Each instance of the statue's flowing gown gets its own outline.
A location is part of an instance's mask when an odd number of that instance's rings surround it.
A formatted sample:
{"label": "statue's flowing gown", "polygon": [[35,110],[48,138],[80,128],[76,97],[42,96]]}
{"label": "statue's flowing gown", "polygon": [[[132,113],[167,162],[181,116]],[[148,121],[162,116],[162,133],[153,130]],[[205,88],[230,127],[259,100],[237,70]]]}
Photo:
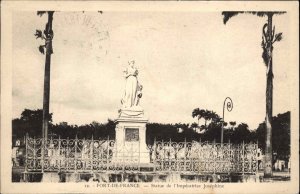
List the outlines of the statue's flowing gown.
{"label": "statue's flowing gown", "polygon": [[136,105],[135,104],[136,100],[135,101],[136,96],[138,83],[137,84],[137,79],[136,74],[137,76],[137,70],[134,68],[128,68],[127,71],[127,75],[125,89],[125,93],[123,99],[123,107],[125,108],[129,108]]}

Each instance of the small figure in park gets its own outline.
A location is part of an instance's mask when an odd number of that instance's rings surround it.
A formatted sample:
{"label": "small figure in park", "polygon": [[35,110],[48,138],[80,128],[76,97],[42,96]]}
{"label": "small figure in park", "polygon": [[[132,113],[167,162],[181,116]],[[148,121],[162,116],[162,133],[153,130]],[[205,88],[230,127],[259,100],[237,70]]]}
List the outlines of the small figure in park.
{"label": "small figure in park", "polygon": [[125,92],[123,97],[121,101],[123,108],[129,108],[138,106],[139,102],[139,100],[142,96],[142,86],[138,81],[137,77],[138,73],[138,71],[134,64],[135,64],[135,61],[130,61],[125,71],[124,70],[126,81],[125,88]]}

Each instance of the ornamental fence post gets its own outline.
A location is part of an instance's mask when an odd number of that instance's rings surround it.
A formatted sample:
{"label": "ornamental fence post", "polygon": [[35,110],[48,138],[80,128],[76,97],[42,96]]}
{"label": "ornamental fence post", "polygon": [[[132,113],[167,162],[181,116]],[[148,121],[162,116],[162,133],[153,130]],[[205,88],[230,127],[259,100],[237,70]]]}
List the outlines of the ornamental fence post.
{"label": "ornamental fence post", "polygon": [[184,146],[184,172],[186,172],[186,162],[187,154],[186,143],[186,139],[185,137]]}
{"label": "ornamental fence post", "polygon": [[25,154],[26,152],[25,157],[25,172],[23,173],[27,173],[28,171],[28,154],[29,156],[28,151],[28,133],[26,133],[25,142]]}
{"label": "ornamental fence post", "polygon": [[163,151],[163,156],[162,169],[164,172],[165,168],[164,170],[165,164],[165,151],[164,142],[162,138],[162,143],[161,143]]}
{"label": "ornamental fence post", "polygon": [[67,142],[66,155],[67,164],[66,169],[69,170],[69,137],[67,137]]}
{"label": "ornamental fence post", "polygon": [[41,148],[41,165],[42,169],[41,169],[43,174],[44,171],[44,167],[45,155],[45,148],[44,150],[45,146],[45,142],[46,144],[45,139],[44,137],[40,140],[42,141]]}
{"label": "ornamental fence post", "polygon": [[76,133],[75,140],[75,145],[74,143],[75,149],[74,147],[75,151],[74,154],[74,158],[75,164],[74,162],[75,167],[74,165],[75,174],[77,171],[77,144],[78,138],[77,140],[77,135]]}
{"label": "ornamental fence post", "polygon": [[213,145],[213,165],[214,167],[213,172],[214,176],[216,172],[216,159],[215,155],[216,151],[216,147],[215,143],[216,145],[215,140],[214,138]]}
{"label": "ornamental fence post", "polygon": [[33,138],[33,169],[36,170],[36,147],[35,140],[36,142],[35,137],[35,135]]}
{"label": "ornamental fence post", "polygon": [[257,158],[258,154],[258,141],[257,139],[255,150],[256,148],[256,153],[255,151],[256,155],[256,175],[258,175],[259,164],[258,163],[258,156]]}
{"label": "ornamental fence post", "polygon": [[27,177],[28,171],[28,161],[29,163],[28,154],[29,156],[28,151],[28,133],[26,133],[25,142],[24,141],[25,145],[25,170],[23,174],[23,178],[24,182],[27,182],[28,180],[28,175]]}
{"label": "ornamental fence post", "polygon": [[91,170],[93,173],[94,165],[93,167],[94,157],[94,142],[93,135],[92,133],[91,144]]}
{"label": "ornamental fence post", "polygon": [[[246,143],[245,152],[246,156],[248,159],[248,154],[250,151],[249,159],[250,157],[249,166],[248,172],[252,174],[254,171],[252,165],[253,162],[251,161],[254,159],[255,155],[255,144],[251,142],[247,144]],[[252,150],[247,150],[250,148]]]}
{"label": "ornamental fence post", "polygon": [[58,143],[58,150],[59,160],[59,164],[58,169],[59,167],[59,173],[61,170],[61,161],[63,157],[62,158],[61,147],[61,141],[60,136],[59,134]]}
{"label": "ornamental fence post", "polygon": [[242,174],[244,179],[244,165],[245,167],[244,161],[245,163],[244,159],[245,155],[244,156],[245,152],[245,148],[244,141],[242,143]]}
{"label": "ornamental fence post", "polygon": [[168,153],[168,163],[169,167],[168,165],[168,171],[171,172],[171,165],[172,161],[171,154],[172,146],[171,139],[169,139],[169,144],[167,148],[168,150],[167,155]]}
{"label": "ornamental fence post", "polygon": [[110,145],[109,139],[109,135],[107,139],[106,154],[106,169],[108,172],[109,168],[109,161],[110,149],[109,145]]}
{"label": "ornamental fence post", "polygon": [[229,143],[228,141],[229,147],[229,163],[230,167],[229,165],[230,169],[229,167],[229,173],[232,172],[232,167],[233,155],[233,151],[231,146],[230,137],[229,139]]}
{"label": "ornamental fence post", "polygon": [[152,152],[152,158],[153,160],[152,161],[154,165],[154,172],[156,172],[157,158],[156,153],[157,155],[157,151],[156,148],[157,150],[156,143],[156,138],[155,136],[154,141]]}

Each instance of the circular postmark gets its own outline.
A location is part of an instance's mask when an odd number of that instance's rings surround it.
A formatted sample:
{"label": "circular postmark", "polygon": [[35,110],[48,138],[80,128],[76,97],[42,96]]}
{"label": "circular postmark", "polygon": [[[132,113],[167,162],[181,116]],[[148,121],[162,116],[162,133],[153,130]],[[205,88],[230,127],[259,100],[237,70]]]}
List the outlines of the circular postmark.
{"label": "circular postmark", "polygon": [[96,57],[97,61],[101,61],[104,56],[108,54],[109,46],[109,31],[108,26],[103,20],[102,12],[82,12],[56,12],[56,21],[52,24],[55,32],[55,42],[61,41],[61,45],[66,45],[68,48],[77,47],[83,52],[88,55],[92,55]]}

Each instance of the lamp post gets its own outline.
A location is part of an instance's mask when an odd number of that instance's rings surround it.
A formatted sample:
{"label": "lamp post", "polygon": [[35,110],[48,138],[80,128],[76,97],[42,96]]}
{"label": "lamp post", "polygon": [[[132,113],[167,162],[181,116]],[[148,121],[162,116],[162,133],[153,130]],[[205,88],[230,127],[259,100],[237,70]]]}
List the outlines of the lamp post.
{"label": "lamp post", "polygon": [[[230,97],[226,97],[224,101],[223,108],[223,118],[222,116],[223,120],[222,122],[221,137],[221,144],[223,144],[223,140],[224,126],[225,119],[224,118],[225,106],[226,104],[227,111],[230,112],[232,111],[233,107],[233,103],[231,98]],[[227,100],[227,104],[226,102]]]}

